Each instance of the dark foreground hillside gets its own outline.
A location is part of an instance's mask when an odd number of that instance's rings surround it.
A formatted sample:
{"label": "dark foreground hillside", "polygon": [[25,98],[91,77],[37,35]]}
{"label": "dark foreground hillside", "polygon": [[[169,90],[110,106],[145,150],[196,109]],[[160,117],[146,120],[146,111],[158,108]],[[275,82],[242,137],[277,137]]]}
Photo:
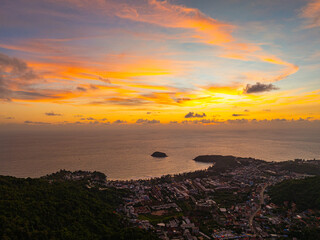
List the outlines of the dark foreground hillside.
{"label": "dark foreground hillside", "polygon": [[84,182],[68,181],[55,182],[44,179],[22,179],[0,176],[0,239],[104,239],[154,239],[154,236],[137,228],[130,227],[122,217],[114,211],[120,202],[121,197],[124,193],[118,190],[111,189],[100,191],[96,188],[87,188]]}
{"label": "dark foreground hillside", "polygon": [[[280,208],[279,211],[283,213],[282,217],[290,222],[289,229],[290,227],[290,232],[289,236],[299,239],[308,239],[312,240],[316,239],[320,239],[320,218],[319,214],[320,206],[320,176],[310,177],[304,179],[288,180],[281,182],[270,188],[269,192],[272,202],[277,204]],[[287,228],[289,224],[284,224],[281,228]]]}
{"label": "dark foreground hillside", "polygon": [[295,203],[298,210],[303,211],[309,209],[315,209],[320,210],[320,177],[319,176],[315,177],[309,177],[304,179],[296,180],[290,180],[284,181],[274,186],[270,190],[270,195],[274,203],[280,205],[287,201],[290,204]]}

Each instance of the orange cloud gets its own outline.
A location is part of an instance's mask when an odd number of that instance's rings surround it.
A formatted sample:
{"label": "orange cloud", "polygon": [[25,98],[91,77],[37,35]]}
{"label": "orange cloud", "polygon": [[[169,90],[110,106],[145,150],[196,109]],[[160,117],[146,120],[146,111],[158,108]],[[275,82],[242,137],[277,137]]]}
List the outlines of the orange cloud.
{"label": "orange cloud", "polygon": [[273,64],[282,65],[286,66],[287,68],[283,70],[282,71],[279,75],[269,80],[269,82],[274,82],[279,81],[295,73],[299,70],[299,68],[298,66],[288,62],[282,60],[274,56],[260,56],[258,57],[262,60],[260,61],[268,62]]}
{"label": "orange cloud", "polygon": [[[188,69],[183,68],[187,62],[163,58],[163,56],[171,57],[172,52],[168,51],[158,55],[153,52],[146,56],[124,51],[120,54],[113,54],[105,55],[101,52],[90,53],[88,58],[81,56],[79,47],[64,43],[73,39],[51,41],[47,40],[35,40],[19,45],[2,44],[0,46],[8,49],[34,53],[33,58],[29,65],[42,75],[43,81],[38,81],[35,90],[32,85],[24,86],[10,86],[12,90],[18,92],[12,99],[23,102],[40,102],[71,103],[75,105],[107,105],[124,110],[142,105],[152,108],[157,107],[165,109],[192,108],[208,108],[214,105],[224,109],[233,106],[255,106],[259,104],[276,104],[281,95],[275,95],[269,98],[242,95],[243,84],[223,84],[219,86],[192,86],[186,91],[173,86],[174,77],[183,75],[189,80],[194,78],[187,75],[195,64],[197,68],[204,62],[189,61]],[[274,82],[285,78],[297,71],[298,67],[293,64],[267,53],[257,44],[245,42],[233,36],[234,25],[214,19],[204,14],[200,10],[170,3],[166,1],[149,0],[146,4],[125,4],[109,1],[95,1],[93,5],[91,1],[80,1],[74,0],[77,6],[87,8],[93,7],[101,10],[102,14],[112,14],[124,19],[151,24],[166,28],[177,29],[186,33],[176,35],[171,39],[192,41],[217,46],[220,52],[219,57],[235,59],[243,61],[256,61],[276,65],[283,68],[275,73],[256,72],[244,73],[246,81]],[[207,66],[211,67],[212,63],[208,61]],[[160,82],[154,83],[159,80],[158,76],[162,77]],[[182,82],[181,86],[188,86]],[[161,34],[156,36],[165,37]]]}
{"label": "orange cloud", "polygon": [[149,0],[147,8],[142,8],[126,5],[122,5],[116,15],[120,17],[136,21],[145,22],[171,28],[184,28],[194,30],[198,34],[192,34],[192,36],[210,44],[219,45],[234,41],[231,33],[234,27],[230,24],[210,18],[197,9],[184,7],[186,6],[172,4],[166,1]]}
{"label": "orange cloud", "polygon": [[309,28],[320,27],[320,0],[312,0],[303,8],[302,9],[299,16],[306,19],[306,23],[305,28]]}
{"label": "orange cloud", "polygon": [[211,94],[217,94],[217,93],[229,95],[237,95],[241,94],[241,90],[240,92],[239,89],[240,85],[238,84],[233,85],[235,86],[213,86],[205,87],[206,91]]}
{"label": "orange cloud", "polygon": [[189,35],[201,42],[212,45],[216,45],[222,47],[223,53],[220,54],[220,57],[235,59],[246,61],[260,61],[268,63],[287,66],[279,75],[274,77],[271,81],[279,81],[298,71],[298,66],[287,62],[274,56],[270,56],[263,51],[260,46],[252,43],[247,43],[235,38],[232,33],[236,26],[214,19],[206,15],[197,9],[185,7],[185,6],[172,4],[167,1],[148,0],[148,7],[142,7],[130,6],[127,4],[122,5],[118,12],[115,14],[119,17],[129,19],[135,21],[144,22],[170,28],[180,28],[195,31]]}

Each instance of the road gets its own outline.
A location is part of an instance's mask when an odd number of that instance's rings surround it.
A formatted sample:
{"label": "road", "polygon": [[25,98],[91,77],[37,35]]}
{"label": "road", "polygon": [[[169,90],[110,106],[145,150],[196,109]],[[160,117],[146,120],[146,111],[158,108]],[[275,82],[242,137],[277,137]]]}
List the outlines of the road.
{"label": "road", "polygon": [[268,185],[266,182],[264,186],[261,190],[259,194],[260,194],[260,199],[259,206],[255,212],[250,216],[249,221],[249,225],[252,232],[256,235],[257,235],[257,231],[253,225],[253,222],[254,218],[259,211],[261,210],[261,206],[264,202],[264,192]]}

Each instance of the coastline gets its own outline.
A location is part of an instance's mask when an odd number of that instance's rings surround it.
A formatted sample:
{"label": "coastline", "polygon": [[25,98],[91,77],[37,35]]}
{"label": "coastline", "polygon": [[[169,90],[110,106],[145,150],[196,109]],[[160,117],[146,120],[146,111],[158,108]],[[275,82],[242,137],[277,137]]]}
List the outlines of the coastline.
{"label": "coastline", "polygon": [[[136,231],[140,229],[143,236],[150,236],[146,239],[174,239],[178,236],[179,240],[188,235],[190,240],[200,236],[207,236],[207,239],[218,239],[223,237],[255,239],[266,238],[276,236],[286,238],[289,232],[292,236],[296,236],[303,230],[308,234],[307,230],[299,225],[300,221],[296,216],[302,216],[303,220],[308,223],[308,227],[316,228],[316,222],[311,219],[320,215],[316,205],[311,205],[315,210],[307,212],[303,210],[308,207],[303,200],[308,194],[308,203],[312,203],[314,195],[309,189],[313,189],[314,185],[320,187],[320,160],[308,160],[298,159],[282,162],[269,162],[257,159],[214,155],[206,155],[204,161],[212,161],[211,166],[203,170],[163,176],[149,179],[131,180],[110,180],[102,172],[78,171],[74,172],[63,170],[38,178],[17,178],[0,176],[0,187],[6,196],[13,196],[19,204],[7,205],[4,210],[8,212],[7,225],[16,224],[16,208],[31,209],[23,215],[33,214],[41,200],[39,218],[48,219],[46,211],[63,205],[65,209],[62,220],[68,219],[80,210],[87,211],[75,218],[70,226],[72,229],[73,223],[82,224],[87,221],[87,216],[91,216],[90,221],[100,226],[96,219],[97,209],[107,209],[107,213],[110,218],[103,223],[109,224],[117,217],[120,229]],[[284,208],[282,199],[292,201],[290,195],[282,195],[283,190],[277,191],[273,190],[287,184],[286,181],[299,189],[302,180],[307,187],[298,200],[299,210],[292,214],[291,204]],[[56,227],[44,221],[45,235]],[[292,232],[283,230],[288,223],[288,212],[291,216],[289,220],[292,227]],[[86,206],[89,202],[90,210],[85,207],[79,209],[73,204],[76,196],[77,206]],[[0,197],[4,207],[8,202],[6,197]],[[49,216],[51,222],[57,221],[53,214]],[[34,221],[32,217],[23,220],[28,223]],[[31,203],[37,206],[30,206],[30,193],[33,194]],[[118,234],[119,230],[109,230],[113,234]],[[95,234],[96,230],[88,230],[91,234]],[[298,225],[299,231],[294,231]],[[64,201],[67,195],[68,202]],[[133,239],[142,239],[140,236]],[[84,224],[84,229],[89,226]]]}
{"label": "coastline", "polygon": [[[208,170],[213,168],[216,163],[213,161],[196,161],[195,159],[199,157],[206,156],[218,156],[225,157],[229,158],[230,156],[233,157],[236,162],[240,159],[245,160],[256,161],[260,161],[269,164],[275,164],[292,163],[296,161],[297,160],[301,160],[306,162],[315,161],[320,161],[320,160],[314,160],[316,159],[309,160],[297,159],[293,160],[279,161],[278,162],[270,161],[263,160],[250,157],[237,157],[230,155],[200,155],[195,158],[191,160],[204,165],[204,168],[197,169],[192,171],[187,171],[177,172],[165,174],[156,175],[152,175],[144,177],[122,178],[114,178],[110,177],[104,172],[102,172],[98,170],[93,170],[94,172],[100,172],[106,175],[109,181],[127,182],[134,181],[148,181],[154,179],[158,179],[169,176],[172,177],[181,175],[185,175],[192,174],[198,172],[207,172]],[[47,173],[40,176],[34,177],[25,176],[27,177],[18,177],[14,175],[6,174],[0,174],[0,176],[6,176],[18,178],[24,178],[24,179],[28,178],[37,179],[52,174],[52,171]],[[92,170],[84,169],[67,169],[67,171],[82,171],[91,172]],[[224,165],[223,160],[223,158],[221,164]],[[61,169],[56,170],[60,172]]]}

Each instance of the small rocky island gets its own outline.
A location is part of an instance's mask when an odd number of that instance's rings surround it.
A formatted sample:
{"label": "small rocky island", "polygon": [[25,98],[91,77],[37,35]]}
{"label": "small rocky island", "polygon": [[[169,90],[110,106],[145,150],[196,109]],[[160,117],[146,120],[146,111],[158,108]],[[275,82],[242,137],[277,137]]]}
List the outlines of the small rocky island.
{"label": "small rocky island", "polygon": [[168,157],[167,154],[162,152],[157,151],[155,152],[150,156],[158,158],[163,158]]}

